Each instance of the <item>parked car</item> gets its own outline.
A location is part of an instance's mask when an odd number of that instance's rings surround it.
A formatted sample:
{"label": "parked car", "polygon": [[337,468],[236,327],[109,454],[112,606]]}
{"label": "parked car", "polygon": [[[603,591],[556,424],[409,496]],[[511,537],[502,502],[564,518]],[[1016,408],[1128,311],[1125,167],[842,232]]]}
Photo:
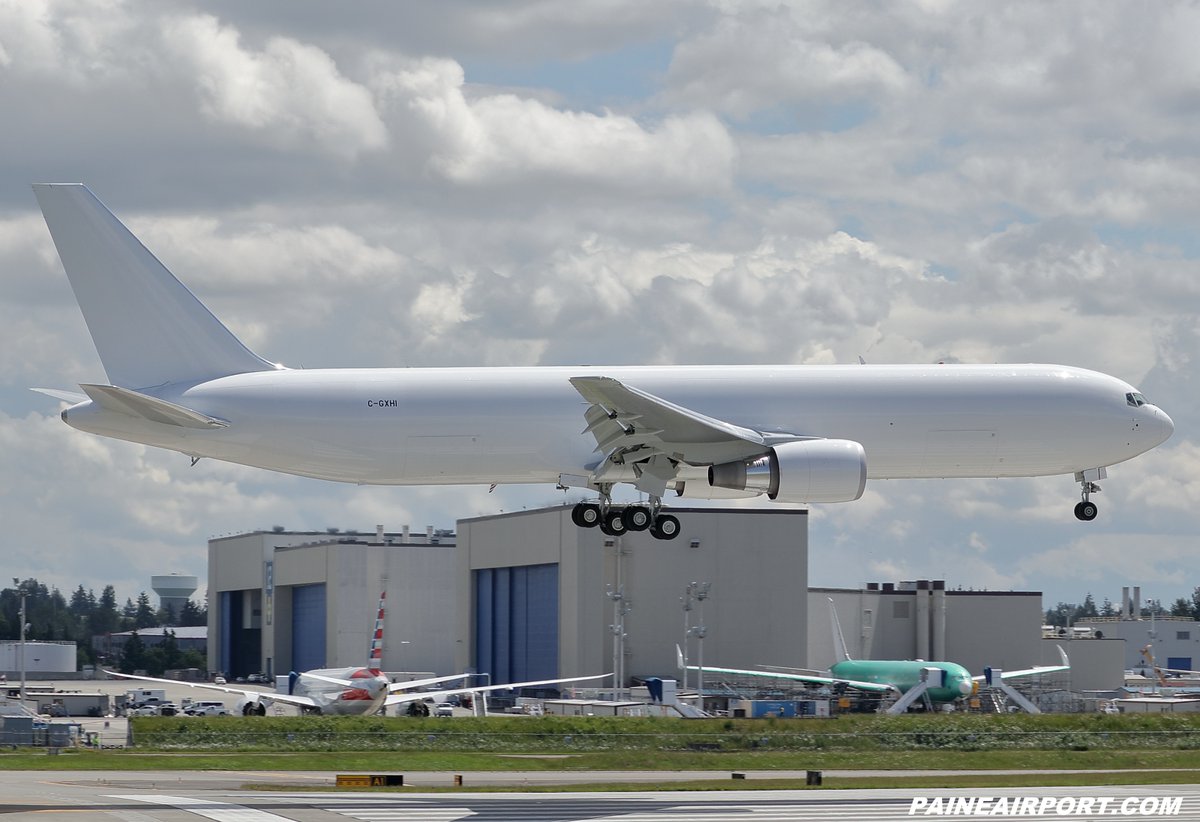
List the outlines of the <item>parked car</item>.
{"label": "parked car", "polygon": [[190,716],[219,716],[228,715],[229,712],[224,703],[217,701],[198,701],[193,703],[186,709],[185,713]]}
{"label": "parked car", "polygon": [[178,714],[179,710],[178,706],[170,702],[159,704],[158,709],[159,716],[174,716]]}
{"label": "parked car", "polygon": [[219,675],[214,678],[214,684],[219,685],[226,685],[227,681],[225,677]]}
{"label": "parked car", "polygon": [[454,714],[454,707],[451,703],[445,702],[437,705],[434,712],[435,717],[452,717]]}

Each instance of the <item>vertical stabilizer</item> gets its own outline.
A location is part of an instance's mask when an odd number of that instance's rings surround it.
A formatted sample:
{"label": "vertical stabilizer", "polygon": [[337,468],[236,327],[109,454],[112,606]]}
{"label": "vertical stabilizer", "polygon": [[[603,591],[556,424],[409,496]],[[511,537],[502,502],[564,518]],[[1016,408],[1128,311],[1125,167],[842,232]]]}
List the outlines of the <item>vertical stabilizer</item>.
{"label": "vertical stabilizer", "polygon": [[80,184],[41,184],[33,189],[110,382],[119,387],[137,389],[169,383],[201,381],[229,375],[277,368],[249,351],[191,292],[170,273],[86,187]]}
{"label": "vertical stabilizer", "polygon": [[849,654],[844,638],[834,603],[832,597],[828,598],[834,647],[838,662],[852,659]]}
{"label": "vertical stabilizer", "polygon": [[385,613],[385,606],[386,590],[381,593],[367,663],[367,670],[376,671],[381,670]]}

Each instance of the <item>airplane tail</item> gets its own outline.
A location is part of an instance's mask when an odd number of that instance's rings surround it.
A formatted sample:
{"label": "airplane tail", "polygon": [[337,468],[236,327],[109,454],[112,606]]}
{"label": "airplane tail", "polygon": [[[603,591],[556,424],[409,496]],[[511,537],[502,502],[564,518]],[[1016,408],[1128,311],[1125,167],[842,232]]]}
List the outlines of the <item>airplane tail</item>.
{"label": "airplane tail", "polygon": [[171,383],[202,381],[228,375],[279,368],[251,353],[214,315],[148,251],[126,227],[82,184],[38,184],[33,189],[110,382],[117,387],[136,389]]}
{"label": "airplane tail", "polygon": [[831,623],[835,653],[839,662],[851,659],[844,638],[834,603],[833,598],[828,598],[831,618]]}
{"label": "airplane tail", "polygon": [[368,670],[376,671],[381,669],[382,659],[386,589],[381,594],[374,627],[367,665]]}

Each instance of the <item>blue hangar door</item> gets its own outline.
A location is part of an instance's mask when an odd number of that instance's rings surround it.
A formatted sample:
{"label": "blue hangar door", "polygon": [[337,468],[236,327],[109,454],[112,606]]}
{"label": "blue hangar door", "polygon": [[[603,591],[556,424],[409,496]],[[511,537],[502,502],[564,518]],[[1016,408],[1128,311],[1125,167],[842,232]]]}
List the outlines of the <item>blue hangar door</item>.
{"label": "blue hangar door", "polygon": [[293,587],[292,595],[292,670],[299,672],[326,667],[326,587],[324,583]]}
{"label": "blue hangar door", "polygon": [[475,665],[478,672],[489,673],[493,684],[554,678],[558,676],[558,650],[559,632],[558,609],[559,564],[482,569],[474,571],[475,621]]}

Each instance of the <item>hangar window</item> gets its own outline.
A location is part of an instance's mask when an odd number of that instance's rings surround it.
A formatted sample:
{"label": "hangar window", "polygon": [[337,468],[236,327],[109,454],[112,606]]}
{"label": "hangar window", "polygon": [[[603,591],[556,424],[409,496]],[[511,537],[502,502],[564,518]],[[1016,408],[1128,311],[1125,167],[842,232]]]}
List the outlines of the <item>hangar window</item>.
{"label": "hangar window", "polygon": [[1145,398],[1141,393],[1131,392],[1126,394],[1127,405],[1134,407],[1140,407],[1146,404],[1147,402]]}
{"label": "hangar window", "polygon": [[909,601],[893,601],[893,619],[908,619],[910,616]]}
{"label": "hangar window", "polygon": [[1190,631],[1176,631],[1176,640],[1190,640]]}

